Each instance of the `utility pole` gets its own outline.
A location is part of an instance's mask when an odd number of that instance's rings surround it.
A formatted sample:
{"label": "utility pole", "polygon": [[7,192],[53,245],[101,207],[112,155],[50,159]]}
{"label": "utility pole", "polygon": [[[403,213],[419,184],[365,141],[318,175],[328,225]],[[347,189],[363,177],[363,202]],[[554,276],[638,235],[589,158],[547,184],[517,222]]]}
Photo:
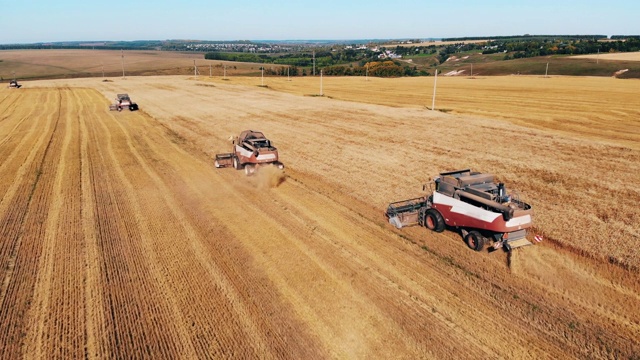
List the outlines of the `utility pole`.
{"label": "utility pole", "polygon": [[123,74],[122,77],[124,80],[125,76],[125,72],[124,61],[124,56],[123,49],[121,49],[122,66],[122,70]]}
{"label": "utility pole", "polygon": [[434,88],[433,92],[432,107],[432,111],[435,110],[435,106],[436,90],[437,78],[438,70],[436,69],[435,73]]}
{"label": "utility pole", "polygon": [[315,76],[315,49],[313,52],[313,76]]}
{"label": "utility pole", "polygon": [[261,86],[264,86],[264,66],[262,66],[261,69]]}
{"label": "utility pole", "polygon": [[223,78],[225,81],[226,79],[226,65],[225,63],[223,67],[224,69],[223,75],[224,73]]}
{"label": "utility pole", "polygon": [[323,84],[322,80],[323,80],[322,74],[322,70],[320,70],[320,96],[323,96]]}
{"label": "utility pole", "polygon": [[548,76],[548,70],[549,64],[547,61],[545,73],[545,78],[549,77]]}
{"label": "utility pole", "polygon": [[197,81],[197,70],[196,61],[194,58],[194,76]]}

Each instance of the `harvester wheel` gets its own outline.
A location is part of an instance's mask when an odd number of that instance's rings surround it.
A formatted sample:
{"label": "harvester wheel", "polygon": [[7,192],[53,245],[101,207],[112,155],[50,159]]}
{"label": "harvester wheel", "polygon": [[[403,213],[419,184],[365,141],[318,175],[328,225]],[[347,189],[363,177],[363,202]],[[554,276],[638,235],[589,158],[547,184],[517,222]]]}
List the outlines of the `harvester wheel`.
{"label": "harvester wheel", "polygon": [[233,156],[233,166],[236,170],[240,170],[242,169],[242,165],[240,164],[237,156]]}
{"label": "harvester wheel", "polygon": [[217,160],[215,160],[214,163],[215,168],[219,168],[221,167],[219,161]]}
{"label": "harvester wheel", "polygon": [[442,216],[436,209],[431,208],[426,211],[425,226],[429,229],[436,232],[442,232],[445,228],[445,224],[444,220]]}
{"label": "harvester wheel", "polygon": [[256,169],[255,165],[245,165],[244,169],[245,171],[245,175],[249,176],[253,175]]}
{"label": "harvester wheel", "polygon": [[465,237],[465,241],[469,248],[470,248],[476,251],[481,251],[484,247],[485,239],[479,232],[475,231],[470,231]]}

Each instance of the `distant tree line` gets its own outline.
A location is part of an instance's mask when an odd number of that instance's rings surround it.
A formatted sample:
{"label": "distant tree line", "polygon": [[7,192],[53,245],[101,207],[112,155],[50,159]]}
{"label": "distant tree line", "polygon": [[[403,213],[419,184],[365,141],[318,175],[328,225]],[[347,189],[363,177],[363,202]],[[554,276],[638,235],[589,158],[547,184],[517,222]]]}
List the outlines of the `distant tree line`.
{"label": "distant tree line", "polygon": [[429,75],[426,71],[418,71],[417,67],[405,65],[396,60],[386,60],[384,61],[374,61],[362,63],[357,66],[349,65],[340,65],[323,68],[323,74],[337,76],[363,76],[367,75],[377,77],[395,77]]}
{"label": "distant tree line", "polygon": [[600,41],[589,39],[577,39],[572,41],[558,40],[543,40],[511,41],[507,42],[503,41],[496,41],[488,42],[482,52],[484,54],[501,53],[506,53],[505,59],[518,58],[525,58],[552,55],[570,55],[589,54],[615,52],[631,52],[640,51],[640,38],[626,38],[625,40],[609,41]]}
{"label": "distant tree line", "polygon": [[640,36],[608,41],[598,41],[596,36],[579,36],[571,38],[565,37],[558,38],[528,37],[522,37],[518,38],[506,37],[500,40],[491,40],[479,43],[457,43],[438,46],[434,45],[424,46],[398,46],[395,50],[396,54],[408,56],[423,54],[437,54],[438,63],[444,63],[452,54],[474,51],[478,51],[486,55],[490,54],[505,53],[503,60],[553,55],[571,55],[616,52],[631,52],[640,51]]}
{"label": "distant tree line", "polygon": [[485,40],[511,40],[534,39],[607,39],[607,35],[532,35],[526,34],[524,35],[498,36],[478,37],[467,37],[447,38],[443,38],[442,41],[451,42],[457,42]]}
{"label": "distant tree line", "polygon": [[270,68],[269,69],[265,68],[265,74],[267,75],[282,76],[293,76],[306,75],[306,71],[302,70],[302,71],[296,66],[291,66],[287,67],[279,66],[280,67]]}
{"label": "distant tree line", "polygon": [[230,61],[239,62],[265,63],[272,63],[268,59],[268,55],[264,54],[240,53],[213,52],[212,52],[210,52],[205,54],[205,59],[210,60]]}
{"label": "distant tree line", "polygon": [[370,50],[362,51],[356,51],[351,49],[339,50],[341,51],[320,50],[315,53],[315,55],[311,52],[301,52],[290,54],[273,55],[249,53],[210,52],[205,54],[205,59],[226,61],[249,62],[267,64],[287,65],[301,67],[309,67],[314,65],[314,57],[316,67],[327,67],[342,64],[346,64],[366,60],[368,61],[374,57],[374,53]]}
{"label": "distant tree line", "polygon": [[612,38],[610,39],[615,40],[621,40],[634,38],[635,39],[640,39],[640,35],[615,35],[610,37]]}
{"label": "distant tree line", "polygon": [[[396,60],[376,61],[376,54],[372,51],[357,51],[349,49],[338,51],[319,51],[315,53],[315,66],[318,71],[322,69],[324,75],[331,76],[365,76],[368,71],[369,76],[382,77],[396,77],[407,76],[430,75],[425,71],[419,71],[416,66],[409,66]],[[289,65],[289,76],[304,76],[308,74],[306,68],[314,66],[314,55],[310,53],[286,54],[277,56],[262,54],[212,52],[205,54],[205,59],[212,60],[233,61],[280,65]],[[287,67],[277,67],[269,69],[265,68],[265,75],[287,75]]]}

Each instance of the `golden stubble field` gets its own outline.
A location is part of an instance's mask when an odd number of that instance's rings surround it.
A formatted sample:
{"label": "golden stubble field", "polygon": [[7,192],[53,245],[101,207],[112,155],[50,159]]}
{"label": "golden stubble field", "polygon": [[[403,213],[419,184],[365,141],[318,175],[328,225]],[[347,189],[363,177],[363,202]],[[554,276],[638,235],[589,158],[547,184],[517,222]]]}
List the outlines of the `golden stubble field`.
{"label": "golden stubble field", "polygon": [[[374,189],[376,204],[381,207],[390,199],[401,197],[420,181],[424,182],[441,170],[469,167],[495,173],[534,202],[538,231],[564,245],[600,258],[637,268],[640,264],[640,251],[636,245],[640,240],[640,211],[636,205],[640,198],[640,184],[636,174],[640,173],[640,83],[636,81],[622,81],[613,78],[537,77],[506,76],[477,78],[443,77],[438,78],[435,108],[455,115],[442,117],[440,122],[432,120],[433,86],[435,79],[414,78],[380,79],[327,78],[322,80],[322,91],[319,79],[292,80],[268,79],[266,84],[269,88],[298,95],[317,95],[321,91],[329,98],[391,106],[389,112],[401,114],[400,108],[412,108],[419,114],[417,122],[397,121],[393,115],[374,121],[390,128],[380,133],[368,128],[370,120],[362,119],[361,137],[352,141],[369,142],[376,153],[375,159],[354,155],[349,170],[364,166],[360,164],[375,162],[379,171],[389,171],[388,177],[396,186]],[[351,189],[353,193],[371,194],[370,187],[363,183]],[[255,83],[251,78],[234,78],[232,82]],[[346,171],[340,180],[346,180],[352,170]]]}
{"label": "golden stubble field", "polygon": [[[437,107],[449,112],[430,111],[433,78],[411,89],[407,80],[323,79],[324,97],[308,96],[319,94],[319,78],[266,80],[267,87],[259,87],[261,78],[215,78],[174,76],[27,82],[21,90],[0,89],[0,172],[1,290],[1,357],[108,358],[134,357],[393,358],[610,358],[631,358],[639,356],[640,290],[638,239],[638,117],[637,82],[605,79],[549,78],[439,78]],[[440,171],[465,167],[492,172],[535,205],[536,230],[548,239],[540,245],[517,250],[509,260],[503,252],[479,253],[469,251],[456,233],[433,234],[422,228],[395,229],[381,216],[388,202],[421,195],[421,185]],[[212,155],[229,149],[228,137],[248,128],[262,130],[275,142],[287,167],[284,182],[275,187],[262,177],[248,178],[233,169],[213,169]],[[142,109],[138,112],[108,113],[109,98],[127,91]],[[592,131],[592,124],[609,124],[610,131]]]}
{"label": "golden stubble field", "polygon": [[15,76],[19,81],[27,79],[95,77],[102,79],[103,75],[108,76],[122,76],[124,66],[125,76],[138,75],[185,75],[194,74],[194,60],[199,72],[203,75],[215,74],[221,76],[226,72],[230,76],[251,73],[259,73],[259,64],[204,60],[204,53],[142,50],[69,50],[47,49],[34,49],[32,50],[6,50],[0,51],[0,75],[6,82]]}
{"label": "golden stubble field", "polygon": [[625,53],[607,53],[587,55],[581,55],[573,56],[573,58],[594,59],[608,60],[621,61],[640,61],[640,52],[627,52]]}

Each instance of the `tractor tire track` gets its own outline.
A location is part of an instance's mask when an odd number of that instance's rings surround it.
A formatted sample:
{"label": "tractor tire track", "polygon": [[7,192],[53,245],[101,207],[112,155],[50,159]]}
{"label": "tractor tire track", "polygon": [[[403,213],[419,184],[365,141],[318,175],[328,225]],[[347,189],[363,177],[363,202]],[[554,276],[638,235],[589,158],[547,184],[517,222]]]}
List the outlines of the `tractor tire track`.
{"label": "tractor tire track", "polygon": [[46,92],[47,99],[38,116],[43,117],[48,130],[42,132],[25,163],[29,166],[30,171],[18,172],[19,177],[14,181],[20,185],[16,188],[9,212],[2,212],[6,217],[1,219],[0,237],[5,239],[0,255],[3,283],[1,300],[0,316],[3,320],[2,332],[0,336],[2,343],[1,357],[17,357],[25,351],[22,346],[25,335],[33,325],[28,317],[34,296],[35,279],[33,275],[37,272],[37,262],[43,251],[44,230],[42,224],[46,222],[52,194],[52,181],[49,177],[54,172],[47,160],[55,159],[59,155],[54,147],[52,148],[59,123],[62,97],[60,91]]}
{"label": "tractor tire track", "polygon": [[144,249],[141,245],[139,225],[134,212],[131,208],[126,191],[118,176],[118,162],[112,149],[121,146],[121,142],[100,122],[104,121],[98,117],[87,126],[89,140],[87,150],[90,166],[93,197],[95,204],[93,216],[96,228],[97,255],[100,263],[100,282],[103,314],[97,317],[104,319],[104,329],[106,337],[100,356],[121,358],[130,356],[141,357],[170,357],[179,354],[179,343],[167,334],[174,334],[173,324],[165,318],[165,304],[157,286],[150,274],[150,265],[145,258]]}
{"label": "tractor tire track", "polygon": [[104,307],[103,293],[100,270],[100,265],[102,261],[96,232],[97,222],[94,210],[96,202],[94,194],[99,190],[95,188],[96,182],[96,159],[91,157],[89,153],[90,145],[90,135],[88,125],[95,121],[95,116],[90,108],[89,112],[78,118],[80,155],[80,171],[82,199],[81,204],[82,231],[85,241],[85,274],[84,278],[85,284],[84,290],[85,296],[84,319],[86,326],[85,332],[86,342],[85,347],[86,351],[85,358],[97,359],[109,353],[104,340],[107,336],[105,313],[101,311]]}
{"label": "tractor tire track", "polygon": [[[52,155],[46,161],[51,173],[50,177],[53,184],[51,202],[46,221],[43,225],[45,229],[45,236],[42,240],[44,248],[38,264],[34,292],[34,301],[29,316],[35,324],[27,335],[25,343],[26,352],[38,358],[50,357],[55,358],[80,358],[85,356],[84,345],[86,343],[82,310],[84,306],[83,278],[84,270],[84,239],[82,235],[80,203],[82,199],[80,182],[79,129],[77,125],[79,114],[83,114],[83,104],[75,91],[64,88],[61,92],[61,103],[59,125],[52,146]],[[60,334],[52,338],[50,334]]]}

